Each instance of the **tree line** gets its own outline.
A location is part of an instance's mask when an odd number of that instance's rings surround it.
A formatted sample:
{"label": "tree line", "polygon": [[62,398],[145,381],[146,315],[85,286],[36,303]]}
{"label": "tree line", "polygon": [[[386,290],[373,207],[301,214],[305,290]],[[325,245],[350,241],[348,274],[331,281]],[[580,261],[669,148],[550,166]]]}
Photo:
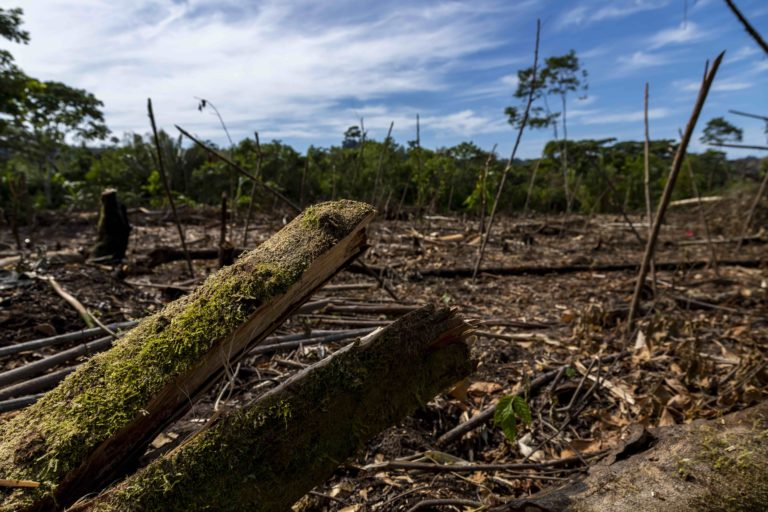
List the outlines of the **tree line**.
{"label": "tree line", "polygon": [[[123,201],[130,205],[161,205],[165,200],[155,145],[149,135],[132,133],[109,138],[100,101],[90,93],[56,82],[37,80],[19,69],[9,51],[0,50],[0,199],[8,215],[14,212],[22,219],[29,210],[45,208],[94,208],[102,188],[117,187]],[[278,140],[260,143],[257,136],[217,149],[301,206],[324,200],[346,198],[369,201],[392,216],[402,212],[477,212],[489,206],[507,161],[471,142],[435,149],[422,148],[419,138],[401,144],[388,135],[384,140],[369,139],[362,122],[340,135],[340,143],[327,148],[311,146],[303,153]],[[552,128],[553,139],[545,145],[541,158],[515,161],[499,205],[503,210],[610,212],[643,208],[643,142],[568,139],[567,102],[570,93],[586,94],[587,76],[573,50],[566,55],[547,58],[540,70],[520,69],[515,97],[522,100],[534,87],[535,99],[528,128]],[[225,191],[237,207],[247,207],[255,190],[254,203],[265,210],[274,206],[273,199],[234,173],[226,164],[178,136],[160,131],[159,144],[171,189],[180,204],[217,204]],[[738,176],[722,151],[708,151],[687,156],[701,194],[719,192]],[[658,196],[678,143],[674,140],[655,140],[650,143],[651,196]],[[0,36],[14,43],[27,44],[30,35],[22,29],[22,10],[0,8]],[[702,141],[740,141],[742,132],[721,117],[709,120]],[[676,188],[678,197],[688,197],[694,192],[688,176]],[[520,125],[520,108],[509,107],[505,112],[511,125]],[[202,99],[200,109],[209,106]]]}

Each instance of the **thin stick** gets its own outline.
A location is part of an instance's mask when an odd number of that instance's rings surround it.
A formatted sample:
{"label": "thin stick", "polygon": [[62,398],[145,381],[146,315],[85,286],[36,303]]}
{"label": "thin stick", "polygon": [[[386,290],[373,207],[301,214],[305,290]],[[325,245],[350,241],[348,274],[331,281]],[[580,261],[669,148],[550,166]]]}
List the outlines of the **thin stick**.
{"label": "thin stick", "polygon": [[49,278],[44,278],[62,298],[76,309],[83,319],[89,328],[94,326],[94,324],[115,338],[117,337],[116,333],[98,319],[75,297],[63,289],[53,277],[47,277]]}
{"label": "thin stick", "polygon": [[278,199],[282,201],[296,212],[301,212],[301,208],[281,193],[272,187],[264,183],[255,176],[244,169],[239,165],[229,158],[208,146],[177,125],[175,126],[181,133],[207,152],[223,161],[229,165],[239,173],[257,183],[272,194]]}
{"label": "thin stick", "polygon": [[[714,244],[713,244],[708,220],[704,212],[703,202],[700,195],[691,163],[690,158],[685,159],[686,168],[690,178],[693,192],[697,202],[697,209],[699,221],[704,227],[707,245],[710,252],[711,264],[715,272],[715,274],[719,276],[719,269],[717,259],[717,255]],[[680,133],[680,137],[682,138],[682,133]]]}
{"label": "thin stick", "polygon": [[54,387],[77,368],[76,364],[44,375],[21,382],[17,384],[0,389],[0,400],[4,400],[48,390]]}
{"label": "thin stick", "polygon": [[532,196],[533,190],[535,185],[535,181],[541,162],[543,158],[541,157],[537,160],[532,172],[527,192],[526,199],[523,209],[523,213],[527,213],[529,208],[530,200]]}
{"label": "thin stick", "polygon": [[194,271],[192,261],[187,248],[184,232],[177,212],[166,173],[154,116],[153,111],[151,98],[148,98],[147,105],[148,115],[150,119],[153,136],[157,154],[158,166],[160,172],[164,190],[172,210],[173,215],[180,239],[182,249],[185,255],[190,276],[194,278]]}
{"label": "thin stick", "polygon": [[764,196],[766,189],[768,186],[768,172],[766,172],[756,195],[753,201],[742,229],[742,232],[737,245],[737,249],[740,249],[746,236],[757,208],[761,200]]}
{"label": "thin stick", "polygon": [[726,3],[731,10],[742,24],[747,32],[766,53],[768,55],[768,44],[740,11],[732,0],[725,0]]}
{"label": "thin stick", "polygon": [[[252,186],[249,204],[244,225],[243,234],[243,241],[242,243],[243,247],[247,247],[248,231],[251,217],[255,201],[255,197],[257,186],[257,182],[252,180]],[[260,144],[258,132],[254,132],[256,144],[257,159],[256,162],[256,172],[255,176],[260,179],[261,173],[262,154]]]}
{"label": "thin stick", "polygon": [[500,198],[507,177],[513,165],[514,159],[527,123],[536,87],[536,74],[538,66],[538,58],[540,38],[540,20],[537,18],[537,25],[535,46],[534,53],[534,61],[530,89],[524,114],[520,124],[515,143],[512,152],[503,172],[494,201],[485,234],[481,234],[481,242],[473,272],[473,279],[475,279],[481,265],[486,245],[491,232],[493,223]]}
{"label": "thin stick", "polygon": [[[232,158],[234,151],[234,144],[227,127],[220,113],[214,104],[205,98],[195,97],[200,103],[197,110],[202,111],[207,106],[211,107],[218,118],[230,144],[230,148],[229,153]],[[233,174],[230,179],[230,196],[235,198],[235,205],[237,205],[241,190],[239,179],[236,187]],[[234,208],[232,217],[233,229],[236,221],[236,208]]]}
{"label": "thin stick", "polygon": [[376,279],[379,284],[381,288],[383,288],[390,297],[397,302],[401,302],[401,300],[391,286],[388,285],[384,279],[380,276],[372,269],[362,261],[362,259],[358,258],[358,262],[369,275]]}
{"label": "thin stick", "polygon": [[74,347],[10,370],[0,373],[0,387],[1,387],[39,375],[49,369],[82,356],[90,356],[96,353],[105,351],[111,347],[114,341],[112,337],[107,336],[89,342],[83,343]]}
{"label": "thin stick", "polygon": [[[6,356],[47,347],[68,343],[97,335],[103,333],[103,328],[98,327],[73,332],[19,343],[3,347],[0,347],[0,357]],[[119,330],[130,329],[136,325],[139,321],[127,321],[123,322],[109,324],[108,327],[113,330]]]}
{"label": "thin stick", "polygon": [[36,488],[41,485],[38,481],[24,480],[4,479],[0,479],[0,487],[13,488]]}
{"label": "thin stick", "polygon": [[[645,132],[644,149],[644,189],[646,208],[646,214],[648,225],[648,235],[650,238],[651,232],[651,227],[653,223],[652,202],[650,192],[650,150],[649,119],[648,113],[649,105],[649,83],[646,81],[644,95],[644,128]],[[657,281],[654,257],[650,261],[651,267],[652,284],[654,297],[657,293],[656,285]]]}
{"label": "thin stick", "polygon": [[[230,259],[231,255],[231,244],[228,248],[227,239],[227,219],[228,215],[227,208],[227,202],[228,200],[226,191],[221,193],[221,207],[220,214],[221,218],[219,243],[218,250],[218,266],[221,268],[231,263]],[[227,254],[229,251],[229,257]]]}
{"label": "thin stick", "polygon": [[378,163],[372,199],[372,203],[380,207],[380,202],[381,198],[379,196],[382,179],[384,159],[387,153],[388,148],[394,124],[394,120],[390,124],[385,140],[384,140]]}
{"label": "thin stick", "polygon": [[[634,224],[626,212],[625,206],[618,202],[619,201],[611,200],[616,206],[635,237],[640,245],[642,245],[647,242],[642,237],[635,227]],[[611,179],[606,172],[601,174],[607,187],[612,193],[612,198],[615,197],[617,191]]]}
{"label": "thin stick", "polygon": [[305,159],[305,164],[303,168],[300,186],[299,201],[299,205],[303,207],[305,204],[305,194],[307,175],[309,171],[309,168],[311,156],[311,145],[307,149],[307,153]]}
{"label": "thin stick", "polygon": [[716,251],[712,239],[708,220],[704,212],[704,208],[698,188],[695,181],[695,177],[690,160],[686,158],[686,165],[689,176],[691,180],[693,192],[697,200],[697,210],[700,222],[703,224],[707,243],[710,253],[712,266],[713,266],[716,275],[719,275],[719,271]]}
{"label": "thin stick", "polygon": [[741,111],[733,110],[729,110],[729,112],[733,114],[757,119],[762,120],[768,122],[768,117],[760,115],[753,114]]}
{"label": "thin stick", "polygon": [[364,163],[364,148],[365,144],[366,134],[364,126],[364,118],[360,117],[360,126],[361,134],[360,143],[357,161],[357,174],[356,179],[360,179],[363,173]]}
{"label": "thin stick", "polygon": [[701,86],[697,100],[680,144],[675,155],[669,175],[655,217],[651,233],[648,239],[630,306],[625,334],[626,336],[625,343],[629,341],[639,307],[640,295],[644,283],[648,273],[650,261],[654,253],[662,222],[667,208],[671,199],[672,192],[683,163],[687,148],[694,131],[698,119],[725,52],[721,52],[715,59]]}
{"label": "thin stick", "polygon": [[[437,439],[437,446],[444,446],[456,440],[466,433],[484,424],[492,419],[496,410],[497,404],[492,404],[479,413],[445,433]],[[540,389],[554,379],[560,371],[564,371],[572,366],[569,363],[558,368],[545,372],[532,381],[530,383],[525,390],[525,395],[529,398],[537,394]],[[612,354],[604,356],[599,359],[599,363],[608,363],[629,355],[629,352],[624,351],[616,354]],[[516,396],[523,396],[523,393],[517,393]]]}
{"label": "thin stick", "polygon": [[481,234],[485,232],[485,221],[487,205],[487,196],[486,198],[487,178],[490,164],[495,154],[497,144],[495,143],[492,148],[490,153],[489,153],[484,166],[481,179],[481,212],[479,230]]}
{"label": "thin stick", "polygon": [[707,144],[710,146],[723,147],[727,147],[741,149],[748,149],[755,150],[768,151],[768,146],[751,145],[747,145],[728,143],[717,143],[713,142]]}
{"label": "thin stick", "polygon": [[[420,116],[418,112],[416,115],[416,139],[417,161],[417,168],[419,176],[423,176],[422,169],[422,156],[421,152],[420,131]],[[419,209],[423,206],[423,198],[418,196],[421,195],[417,188],[417,201]]]}
{"label": "thin stick", "polygon": [[430,499],[424,500],[416,504],[407,510],[407,512],[416,512],[423,509],[427,509],[432,510],[436,507],[441,506],[457,506],[468,507],[472,509],[477,509],[482,506],[481,502],[475,500],[451,498],[449,499]]}
{"label": "thin stick", "polygon": [[466,463],[446,464],[392,460],[363,467],[363,471],[378,471],[394,469],[427,471],[434,472],[470,472],[481,471],[485,472],[496,471],[525,470],[543,470],[547,468],[557,468],[571,465],[583,464],[584,460],[599,457],[606,454],[608,450],[602,450],[578,456],[573,456],[555,460],[549,460],[536,463],[512,463],[508,464],[486,463]]}

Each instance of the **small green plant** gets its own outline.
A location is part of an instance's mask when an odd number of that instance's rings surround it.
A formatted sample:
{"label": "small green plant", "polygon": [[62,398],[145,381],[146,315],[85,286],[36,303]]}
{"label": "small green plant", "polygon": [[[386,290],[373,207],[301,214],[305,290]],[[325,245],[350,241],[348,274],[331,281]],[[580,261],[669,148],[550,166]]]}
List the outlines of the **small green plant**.
{"label": "small green plant", "polygon": [[510,442],[514,442],[516,438],[518,429],[518,424],[527,425],[531,424],[532,418],[530,408],[522,397],[515,395],[510,395],[502,398],[497,405],[494,417],[494,424],[501,428],[507,438]]}

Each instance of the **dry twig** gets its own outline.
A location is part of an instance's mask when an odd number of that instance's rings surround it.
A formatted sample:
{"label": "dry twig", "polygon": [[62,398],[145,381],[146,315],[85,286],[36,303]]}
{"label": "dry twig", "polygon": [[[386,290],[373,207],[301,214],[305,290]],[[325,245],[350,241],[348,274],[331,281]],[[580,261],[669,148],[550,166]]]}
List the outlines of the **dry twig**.
{"label": "dry twig", "polygon": [[185,255],[190,276],[194,278],[194,271],[191,258],[188,251],[182,226],[180,222],[166,173],[159,139],[156,127],[155,118],[153,112],[152,103],[150,98],[147,99],[147,108],[153,134],[153,137],[157,153],[158,167],[160,173],[164,191],[169,202],[180,239],[182,249]]}
{"label": "dry twig", "polygon": [[532,71],[530,88],[525,110],[519,126],[516,140],[512,152],[502,175],[492,207],[485,234],[481,234],[481,242],[475,264],[472,277],[475,278],[480,268],[487,243],[491,233],[496,212],[502,191],[508,175],[512,168],[518,147],[521,141],[524,130],[527,124],[536,89],[537,82],[536,75],[538,67],[538,60],[541,22],[537,19],[537,26],[534,53],[534,62]]}
{"label": "dry twig", "polygon": [[627,343],[632,332],[634,322],[639,306],[641,290],[648,273],[650,261],[654,253],[662,222],[684,159],[686,151],[700,114],[725,52],[721,52],[715,59],[711,68],[703,81],[697,100],[680,144],[675,155],[671,169],[657,211],[641,264],[629,310],[627,325],[625,332]]}

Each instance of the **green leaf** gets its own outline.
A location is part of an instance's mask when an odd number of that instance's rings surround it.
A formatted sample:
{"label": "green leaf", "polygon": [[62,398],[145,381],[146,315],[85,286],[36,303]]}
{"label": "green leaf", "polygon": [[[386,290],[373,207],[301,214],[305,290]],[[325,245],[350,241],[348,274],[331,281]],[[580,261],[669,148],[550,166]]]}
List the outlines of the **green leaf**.
{"label": "green leaf", "polygon": [[531,412],[529,407],[523,398],[519,396],[515,396],[513,399],[511,404],[514,411],[515,416],[519,421],[525,425],[529,425],[532,421],[532,417]]}
{"label": "green leaf", "polygon": [[502,398],[497,405],[494,415],[494,424],[501,429],[510,442],[514,442],[517,435],[517,427],[519,422],[525,425],[531,424],[532,419],[530,409],[523,398],[518,396],[509,395]]}

